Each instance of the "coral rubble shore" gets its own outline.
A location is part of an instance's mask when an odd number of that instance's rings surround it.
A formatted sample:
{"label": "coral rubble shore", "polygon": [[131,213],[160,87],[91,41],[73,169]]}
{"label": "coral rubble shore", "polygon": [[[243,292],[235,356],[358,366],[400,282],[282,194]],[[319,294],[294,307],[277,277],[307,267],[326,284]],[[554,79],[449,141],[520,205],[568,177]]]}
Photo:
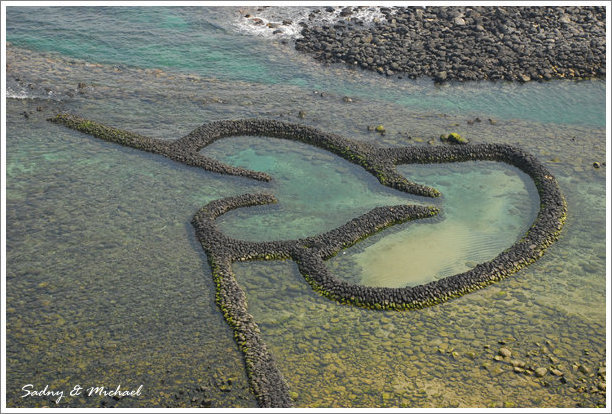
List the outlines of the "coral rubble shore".
{"label": "coral rubble shore", "polygon": [[[403,7],[379,8],[385,18],[366,28],[360,20],[351,17],[356,8],[345,7],[335,23],[321,26],[305,24],[301,33],[303,37],[296,40],[295,46],[297,50],[310,54],[316,59],[328,63],[344,63],[390,76],[397,75],[412,78],[424,76],[438,81],[499,80],[520,81],[561,79],[605,78],[606,29],[605,7]],[[333,12],[332,7],[315,11],[322,15]]]}
{"label": "coral rubble shore", "polygon": [[100,124],[74,115],[60,114],[49,121],[119,144],[166,156],[179,162],[219,173],[243,176],[266,181],[271,178],[262,173],[230,166],[199,154],[201,149],[218,139],[231,136],[250,135],[268,136],[300,141],[326,149],[364,168],[378,178],[381,184],[414,194],[431,197],[439,196],[438,190],[410,182],[396,172],[396,165],[415,163],[438,163],[474,160],[491,160],[505,162],[521,169],[533,179],[540,197],[540,210],[536,219],[524,237],[492,260],[478,265],[469,271],[415,287],[384,288],[355,285],[339,279],[328,272],[325,261],[342,250],[377,232],[395,224],[433,216],[438,213],[437,208],[411,205],[378,207],[329,232],[304,239],[264,242],[253,242],[229,238],[216,229],[215,219],[233,209],[276,202],[275,197],[265,194],[248,194],[213,201],[199,210],[192,220],[197,236],[207,255],[217,289],[216,299],[245,357],[245,362],[251,385],[260,405],[266,407],[287,407],[292,405],[288,387],[260,335],[259,328],[247,310],[246,295],[237,283],[232,270],[232,262],[252,260],[294,260],[299,270],[314,290],[333,300],[372,309],[413,309],[433,305],[484,287],[514,273],[538,259],[560,233],[566,216],[565,201],[553,176],[535,157],[515,147],[501,144],[471,144],[434,147],[416,147],[382,148],[319,131],[315,128],[265,119],[252,119],[217,121],[203,125],[184,137],[171,142],[146,137]]}

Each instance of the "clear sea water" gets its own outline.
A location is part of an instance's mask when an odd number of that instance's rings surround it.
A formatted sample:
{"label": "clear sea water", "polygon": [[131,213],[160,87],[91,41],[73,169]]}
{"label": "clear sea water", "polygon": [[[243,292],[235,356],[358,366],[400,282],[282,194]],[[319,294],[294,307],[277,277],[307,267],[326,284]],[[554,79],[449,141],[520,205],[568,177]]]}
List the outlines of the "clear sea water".
{"label": "clear sea water", "polygon": [[[301,123],[382,146],[439,145],[439,134],[456,131],[475,142],[513,143],[538,156],[556,176],[568,203],[568,220],[560,240],[535,264],[500,283],[445,304],[414,312],[376,312],[339,305],[313,293],[292,262],[237,263],[234,270],[265,340],[285,376],[298,406],[348,407],[595,406],[603,402],[597,371],[605,361],[605,168],[593,169],[593,162],[605,162],[605,82],[593,81],[515,84],[479,82],[436,86],[429,80],[390,79],[340,66],[324,66],[293,50],[291,40],[297,21],[307,18],[308,8],[239,8],[7,7],[7,341],[7,400],[9,406],[55,406],[48,398],[20,398],[24,384],[70,390],[75,384],[144,389],[141,397],[103,401],[118,407],[179,406],[251,407],[257,405],[248,387],[242,357],[214,301],[214,288],[205,256],[195,238],[189,220],[201,205],[220,197],[258,191],[273,192],[279,205],[236,210],[222,217],[218,226],[229,235],[254,241],[303,237],[327,231],[376,206],[403,203],[435,204],[444,211],[441,218],[397,226],[352,247],[327,263],[338,277],[372,286],[402,286],[422,283],[462,271],[495,256],[520,238],[537,214],[538,200],[531,180],[512,166],[488,162],[401,167],[399,171],[414,180],[438,188],[444,195],[439,201],[412,196],[383,187],[362,169],[324,151],[305,145],[270,138],[238,137],[219,141],[203,151],[225,162],[267,172],[274,176],[270,184],[223,176],[176,164],[163,158],[107,143],[44,121],[58,111],[69,111],[108,124],[158,138],[177,139],[208,120],[261,117]],[[550,373],[541,379],[514,372],[511,365],[492,359],[502,344],[528,366],[562,370],[566,384]],[[274,35],[241,16],[247,11],[268,21],[294,20],[286,35]],[[101,398],[69,397],[61,405],[99,407]],[[367,131],[370,124],[386,126],[385,136]]]}

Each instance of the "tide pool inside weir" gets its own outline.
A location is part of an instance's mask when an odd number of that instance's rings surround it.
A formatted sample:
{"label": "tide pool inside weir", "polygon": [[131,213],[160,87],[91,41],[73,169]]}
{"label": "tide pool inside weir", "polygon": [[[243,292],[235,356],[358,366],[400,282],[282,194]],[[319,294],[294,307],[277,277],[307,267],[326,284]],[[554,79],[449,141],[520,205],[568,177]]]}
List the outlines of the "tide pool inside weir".
{"label": "tide pool inside weir", "polygon": [[230,238],[218,231],[214,222],[217,217],[235,208],[268,204],[277,200],[270,194],[248,194],[216,200],[201,208],[191,222],[208,259],[216,286],[216,298],[227,322],[233,328],[236,341],[243,352],[251,386],[261,407],[292,406],[296,398],[290,395],[285,381],[259,335],[259,329],[247,309],[246,297],[234,278],[231,266],[233,261],[293,259],[314,290],[331,299],[372,309],[411,309],[431,306],[460,296],[500,280],[537,260],[558,237],[566,217],[566,203],[553,176],[536,158],[515,147],[497,144],[481,144],[461,146],[380,148],[374,145],[356,142],[306,126],[263,119],[250,119],[218,121],[202,125],[187,135],[173,142],[153,138],[114,128],[74,115],[61,113],[47,120],[108,141],[168,157],[181,163],[220,173],[254,178],[261,181],[270,181],[269,175],[238,167],[233,167],[196,153],[217,139],[245,135],[268,136],[304,142],[325,149],[362,166],[384,185],[410,193],[433,197],[441,196],[437,189],[408,181],[396,171],[396,164],[455,162],[473,160],[493,160],[511,163],[526,172],[535,182],[541,200],[537,218],[525,236],[492,260],[478,265],[474,269],[424,285],[397,289],[370,287],[343,282],[330,275],[323,261],[333,256],[343,249],[391,225],[435,215],[440,211],[436,207],[410,206],[393,206],[379,207],[331,231],[308,239],[254,243]]}
{"label": "tide pool inside weir", "polygon": [[538,195],[531,179],[519,170],[504,163],[475,161],[455,164],[405,165],[398,168],[399,172],[412,180],[434,187],[442,192],[442,199],[434,201],[442,211],[440,219],[432,219],[405,224],[384,234],[376,235],[361,244],[347,249],[346,253],[330,259],[330,267],[335,274],[355,283],[371,286],[401,287],[418,285],[466,271],[480,263],[490,260],[523,236],[537,215]]}
{"label": "tide pool inside weir", "polygon": [[278,199],[278,204],[235,210],[219,218],[217,224],[223,233],[235,238],[250,240],[279,240],[311,236],[338,226],[376,206],[407,204],[434,205],[441,208],[441,217],[413,222],[386,230],[344,251],[328,261],[333,274],[350,282],[370,286],[400,287],[417,285],[462,272],[494,257],[523,236],[537,215],[538,195],[531,179],[518,169],[503,163],[476,161],[455,164],[401,165],[397,170],[412,181],[431,186],[442,192],[442,199],[422,198],[387,189],[361,168],[330,153],[308,145],[279,139],[259,137],[236,137],[223,139],[205,148],[202,153],[233,165],[269,173],[272,177],[270,189]]}
{"label": "tide pool inside weir", "polygon": [[378,206],[406,204],[425,204],[430,199],[410,195],[383,186],[371,175],[362,168],[324,150],[306,144],[276,138],[244,136],[222,139],[204,148],[201,153],[232,165],[270,174],[273,180],[265,186],[277,197],[278,204],[233,210],[217,219],[218,228],[225,234],[233,238],[249,240],[278,240],[302,238],[326,232]]}

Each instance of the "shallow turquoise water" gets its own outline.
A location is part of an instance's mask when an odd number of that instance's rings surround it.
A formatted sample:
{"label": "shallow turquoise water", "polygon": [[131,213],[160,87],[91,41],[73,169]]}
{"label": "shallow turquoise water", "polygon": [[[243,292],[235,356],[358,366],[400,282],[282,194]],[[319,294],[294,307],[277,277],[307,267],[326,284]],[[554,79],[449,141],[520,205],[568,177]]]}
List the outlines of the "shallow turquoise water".
{"label": "shallow turquoise water", "polygon": [[[322,67],[276,43],[235,32],[223,20],[227,10],[149,9],[8,8],[7,28],[9,95],[7,104],[7,398],[11,406],[45,406],[49,401],[19,399],[21,385],[29,382],[65,388],[79,382],[146,386],[143,398],[108,402],[120,406],[200,406],[203,398],[213,406],[254,406],[240,353],[215,303],[210,271],[189,222],[201,205],[220,197],[258,191],[274,192],[280,202],[278,206],[238,210],[223,217],[219,225],[228,234],[247,239],[291,238],[326,231],[379,204],[432,201],[411,197],[384,187],[358,167],[325,152],[286,141],[259,138],[225,139],[205,149],[219,159],[271,173],[274,181],[266,183],[208,173],[97,140],[44,121],[58,111],[70,111],[112,125],[159,138],[176,139],[209,120],[258,117],[297,122],[379,145],[440,145],[437,136],[455,130],[475,142],[515,143],[538,157],[558,179],[568,203],[568,220],[560,240],[535,264],[499,284],[439,306],[415,312],[372,312],[340,305],[315,294],[290,262],[240,263],[234,270],[246,292],[250,309],[300,406],[543,406],[566,407],[598,405],[602,397],[588,388],[597,386],[598,375],[583,377],[572,366],[582,363],[596,373],[605,357],[605,222],[606,168],[594,169],[591,163],[606,161],[602,82],[561,82],[523,85],[469,84],[437,89],[428,82],[391,80],[335,67]],[[501,164],[483,174],[465,166],[401,167],[400,171],[441,187],[446,197],[432,202],[447,210],[440,226],[453,220],[469,223],[471,234],[495,228],[489,250],[474,238],[461,241],[491,255],[516,239],[533,217],[532,183]],[[566,373],[567,385],[548,375],[543,379],[517,374],[508,365],[493,361],[502,340],[516,356],[535,366],[557,367]],[[404,226],[382,232],[329,261],[330,268],[350,272],[360,257],[387,240],[402,240]],[[72,399],[67,406],[100,407],[99,399]],[[450,264],[463,269],[469,261],[486,260],[466,253]],[[490,221],[476,220],[470,212],[486,213],[501,200]],[[384,137],[367,131],[368,125],[383,123],[389,132]],[[483,186],[483,199],[466,197],[469,186]],[[356,98],[350,105],[341,100],[346,93]],[[158,37],[154,48],[147,41],[151,33]],[[465,124],[476,115],[485,123]],[[579,385],[587,383],[587,392],[574,392]],[[485,122],[491,116],[498,118],[497,126]]]}
{"label": "shallow turquoise water", "polygon": [[[523,85],[504,83],[470,83],[434,88],[431,81],[406,82],[405,80],[381,82],[378,75],[368,73],[344,71],[341,77],[333,68],[325,68],[296,53],[290,45],[270,45],[271,41],[235,32],[240,26],[241,18],[237,8],[222,7],[218,8],[150,7],[137,9],[126,7],[27,7],[7,7],[7,40],[16,45],[36,50],[57,52],[66,56],[102,63],[184,71],[225,80],[243,80],[276,84],[286,84],[370,99],[374,97],[419,110],[433,110],[456,114],[461,113],[476,114],[505,119],[527,119],[543,122],[605,126],[605,81],[530,83]],[[305,9],[296,7],[292,13],[298,15]]]}
{"label": "shallow turquoise water", "polygon": [[355,264],[349,274],[339,269],[339,275],[364,285],[393,287],[414,286],[466,271],[478,264],[492,259],[523,236],[535,218],[539,204],[537,192],[531,180],[519,170],[502,163],[484,162],[469,162],[454,164],[400,166],[399,171],[410,179],[437,188],[444,195],[437,205],[442,209],[442,220],[425,220],[407,224],[390,235],[376,237],[348,254],[334,261],[338,263],[348,260]]}
{"label": "shallow turquoise water", "polygon": [[[254,137],[238,137],[217,141],[202,152],[229,164],[269,173],[274,178],[269,189],[277,198],[278,204],[257,208],[259,214],[254,214],[252,209],[240,209],[229,213],[218,219],[218,226],[225,233],[233,237],[254,240],[269,240],[294,239],[312,236],[329,231],[378,206],[405,204],[417,199],[380,185],[376,179],[360,167],[332,154],[308,145],[279,139]],[[416,202],[423,203],[422,198]]]}
{"label": "shallow turquoise water", "polygon": [[388,189],[361,168],[325,151],[303,144],[273,138],[237,137],[217,141],[202,152],[229,164],[268,173],[274,178],[269,190],[278,198],[278,204],[230,212],[218,219],[217,224],[224,233],[236,238],[255,240],[295,239],[316,235],[337,227],[377,206],[404,204],[422,204],[437,205],[443,209],[442,220],[411,223],[401,226],[405,230],[386,237],[357,254],[343,259],[355,260],[359,266],[348,274],[340,270],[337,274],[357,283],[373,286],[397,287],[420,284],[465,271],[477,264],[491,259],[522,237],[537,215],[538,197],[532,181],[521,171],[502,163],[474,162],[456,164],[399,166],[399,171],[413,181],[437,188],[443,195],[441,199],[422,198]]}

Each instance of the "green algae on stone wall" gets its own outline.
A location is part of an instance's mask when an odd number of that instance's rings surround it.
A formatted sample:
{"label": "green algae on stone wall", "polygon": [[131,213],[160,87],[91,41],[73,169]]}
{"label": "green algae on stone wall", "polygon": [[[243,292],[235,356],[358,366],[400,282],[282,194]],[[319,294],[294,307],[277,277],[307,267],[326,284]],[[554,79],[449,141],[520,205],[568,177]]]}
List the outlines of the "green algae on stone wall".
{"label": "green algae on stone wall", "polygon": [[560,233],[566,216],[566,204],[555,179],[536,158],[515,147],[501,144],[462,145],[458,146],[381,148],[319,131],[311,127],[263,119],[216,121],[203,125],[184,137],[172,142],[154,139],[107,126],[74,115],[60,114],[48,120],[108,141],[163,155],[182,163],[218,173],[248,177],[263,181],[272,179],[267,174],[227,165],[198,153],[202,148],[221,138],[244,135],[268,136],[299,141],[325,149],[363,167],[386,186],[417,195],[435,197],[441,194],[435,189],[410,182],[396,171],[396,165],[415,163],[438,163],[474,160],[490,160],[508,163],[521,169],[533,179],[540,197],[540,210],[532,226],[522,239],[493,259],[468,271],[415,287],[393,288],[366,287],[342,281],[329,273],[324,262],[341,250],[392,225],[438,214],[437,208],[408,205],[379,207],[327,233],[304,239],[255,243],[229,238],[217,230],[214,222],[217,217],[235,208],[267,204],[276,201],[274,197],[266,194],[248,194],[216,200],[203,207],[191,220],[199,240],[208,257],[217,289],[216,299],[243,353],[251,387],[262,407],[287,407],[293,404],[287,385],[261,338],[258,327],[247,310],[246,297],[236,281],[231,268],[233,261],[292,259],[313,289],[322,295],[339,302],[374,309],[414,309],[434,305],[485,287],[514,273],[538,259]]}

